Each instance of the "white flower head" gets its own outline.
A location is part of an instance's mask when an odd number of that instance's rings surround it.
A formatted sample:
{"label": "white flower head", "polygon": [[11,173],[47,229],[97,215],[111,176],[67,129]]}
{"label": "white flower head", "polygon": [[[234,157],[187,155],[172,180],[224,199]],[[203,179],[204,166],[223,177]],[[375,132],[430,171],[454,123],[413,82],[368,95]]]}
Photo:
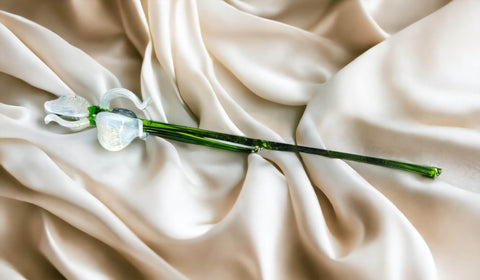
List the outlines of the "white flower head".
{"label": "white flower head", "polygon": [[[110,112],[109,105],[114,98],[126,98],[132,101],[137,108],[144,111],[146,107],[150,103],[150,98],[143,102],[131,91],[121,88],[115,88],[108,91],[103,95],[99,106],[94,106],[100,110],[98,112],[88,109],[93,106],[85,99],[79,96],[62,96],[55,100],[45,102],[44,107],[48,114],[45,118],[45,123],[56,122],[62,126],[67,127],[75,131],[79,131],[96,124],[97,128],[97,137],[101,145],[106,149],[110,151],[118,151],[124,148],[137,137],[145,139],[147,135],[143,130],[143,124],[142,120],[138,119],[134,113],[125,109],[115,109]],[[124,114],[128,111],[131,114]]]}

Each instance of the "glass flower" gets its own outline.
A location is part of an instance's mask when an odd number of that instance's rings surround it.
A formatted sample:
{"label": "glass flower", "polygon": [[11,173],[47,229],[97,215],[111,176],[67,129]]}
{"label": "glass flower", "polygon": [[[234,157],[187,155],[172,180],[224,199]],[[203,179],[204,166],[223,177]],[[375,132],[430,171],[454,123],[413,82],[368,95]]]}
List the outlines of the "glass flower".
{"label": "glass flower", "polygon": [[326,157],[360,162],[412,172],[431,178],[438,176],[442,172],[441,168],[361,155],[342,152],[258,139],[189,127],[137,118],[136,114],[127,109],[119,108],[110,109],[110,103],[113,99],[120,98],[128,99],[149,118],[145,110],[150,100],[142,101],[131,91],[121,88],[114,88],[106,92],[102,97],[98,106],[92,105],[86,100],[79,96],[63,96],[45,103],[45,110],[49,113],[45,118],[46,123],[53,121],[72,130],[81,130],[90,126],[97,125],[97,137],[101,146],[110,151],[118,151],[123,149],[127,146],[136,138],[146,139],[148,134],[186,143],[202,145],[230,151],[249,153],[257,153],[263,149],[314,154]]}

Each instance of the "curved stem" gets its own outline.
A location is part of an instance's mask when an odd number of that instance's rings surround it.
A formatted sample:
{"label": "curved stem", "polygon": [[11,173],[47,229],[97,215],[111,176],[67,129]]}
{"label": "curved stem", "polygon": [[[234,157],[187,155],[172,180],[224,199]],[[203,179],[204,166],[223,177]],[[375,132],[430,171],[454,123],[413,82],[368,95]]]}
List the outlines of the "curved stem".
{"label": "curved stem", "polygon": [[[441,174],[441,168],[421,165],[399,161],[373,157],[322,149],[296,145],[246,137],[195,128],[147,120],[142,120],[144,131],[156,135],[187,143],[205,145],[213,147],[243,152],[256,152],[261,149],[265,149],[281,151],[300,152],[319,155],[332,158],[348,160],[377,165],[416,173],[430,178],[434,178]],[[243,145],[243,147],[237,146],[215,141],[214,145],[210,144],[211,139],[220,140]],[[222,144],[219,147],[218,143]],[[239,149],[231,148],[238,147]]]}

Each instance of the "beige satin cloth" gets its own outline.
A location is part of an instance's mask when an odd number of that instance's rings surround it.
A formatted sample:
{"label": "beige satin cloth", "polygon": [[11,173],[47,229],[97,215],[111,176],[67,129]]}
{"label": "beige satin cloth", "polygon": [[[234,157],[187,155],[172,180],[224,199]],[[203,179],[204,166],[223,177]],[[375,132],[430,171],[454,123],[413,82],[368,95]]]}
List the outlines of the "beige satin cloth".
{"label": "beige satin cloth", "polygon": [[[260,1],[247,0],[57,1],[4,0],[0,1],[0,271],[1,279],[480,279],[480,1],[403,0],[347,1],[294,0]],[[77,94],[96,104],[104,92],[112,87],[124,87],[154,101],[148,109],[152,119],[242,135],[440,166],[445,172],[435,180],[397,170],[310,155],[267,151],[248,155],[174,142],[155,137],[135,141],[122,152],[108,152],[99,146],[94,128],[75,133],[53,124],[45,125],[43,103],[60,95]]]}

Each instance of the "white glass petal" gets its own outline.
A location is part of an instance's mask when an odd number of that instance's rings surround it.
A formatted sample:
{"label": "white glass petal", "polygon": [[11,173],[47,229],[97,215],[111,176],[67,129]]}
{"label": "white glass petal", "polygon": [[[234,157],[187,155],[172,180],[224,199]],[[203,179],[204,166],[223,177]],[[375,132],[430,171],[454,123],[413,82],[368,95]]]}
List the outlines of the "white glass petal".
{"label": "white glass petal", "polygon": [[101,99],[99,106],[102,108],[109,109],[109,105],[112,100],[118,98],[124,98],[128,99],[140,110],[144,110],[148,105],[151,102],[151,98],[147,98],[143,103],[140,98],[132,92],[124,88],[113,88],[104,93],[104,94]]}
{"label": "white glass petal", "polygon": [[45,102],[44,106],[46,111],[49,113],[76,118],[80,118],[89,116],[88,107],[92,105],[86,100],[82,97],[78,96],[62,96],[57,99]]}
{"label": "white glass petal", "polygon": [[45,118],[44,120],[46,124],[50,123],[51,121],[56,122],[62,126],[67,127],[75,131],[83,130],[84,129],[90,126],[90,121],[86,118],[82,118],[78,120],[74,121],[69,121],[65,120],[54,114],[48,114]]}
{"label": "white glass petal", "polygon": [[126,147],[131,141],[137,137],[144,138],[145,134],[143,131],[143,124],[141,120],[124,116],[123,115],[105,112],[102,112],[96,115],[97,136],[100,143],[104,148],[110,151],[119,151]]}

